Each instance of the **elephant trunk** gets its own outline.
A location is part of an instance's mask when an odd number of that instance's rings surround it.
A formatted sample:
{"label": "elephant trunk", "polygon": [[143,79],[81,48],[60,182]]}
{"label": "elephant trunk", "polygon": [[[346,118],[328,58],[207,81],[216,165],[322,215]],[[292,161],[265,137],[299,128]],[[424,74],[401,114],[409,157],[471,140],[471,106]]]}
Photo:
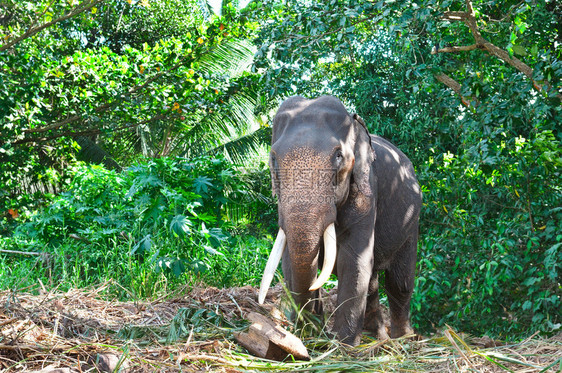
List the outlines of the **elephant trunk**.
{"label": "elephant trunk", "polygon": [[334,223],[330,223],[324,231],[322,236],[324,244],[324,259],[320,275],[316,277],[318,265],[317,261],[320,242],[320,235],[313,236],[309,235],[303,236],[292,230],[289,237],[286,236],[284,230],[280,229],[266,266],[262,280],[259,293],[259,303],[263,304],[266,294],[284,250],[286,246],[290,247],[289,256],[291,263],[292,274],[291,284],[292,282],[291,290],[297,293],[297,303],[303,303],[298,300],[301,298],[306,301],[310,292],[319,289],[328,279],[333,270],[336,259],[336,237]]}

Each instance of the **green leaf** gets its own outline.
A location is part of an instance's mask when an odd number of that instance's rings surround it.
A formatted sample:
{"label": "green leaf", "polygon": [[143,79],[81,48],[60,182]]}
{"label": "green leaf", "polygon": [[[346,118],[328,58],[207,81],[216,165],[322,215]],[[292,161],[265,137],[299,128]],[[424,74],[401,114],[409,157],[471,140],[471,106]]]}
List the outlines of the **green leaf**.
{"label": "green leaf", "polygon": [[523,46],[519,45],[514,45],[512,48],[514,53],[521,56],[525,56],[529,54],[527,52],[526,50]]}
{"label": "green leaf", "polygon": [[199,176],[194,180],[194,184],[196,192],[199,193],[206,193],[208,192],[208,188],[213,186],[211,178],[204,176]]}
{"label": "green leaf", "polygon": [[177,259],[172,262],[170,267],[172,272],[176,277],[180,277],[185,271],[185,265],[181,259]]}
{"label": "green leaf", "polygon": [[152,239],[150,234],[149,234],[144,237],[136,244],[133,247],[131,251],[131,255],[137,254],[142,255],[151,250],[152,244]]}
{"label": "green leaf", "polygon": [[190,270],[195,273],[200,274],[204,273],[208,271],[209,267],[205,261],[197,259],[190,262]]}
{"label": "green leaf", "polygon": [[172,218],[172,219],[170,223],[170,229],[174,234],[175,236],[180,237],[184,237],[184,236],[189,234],[190,232],[190,228],[192,224],[191,222],[186,216],[182,215],[177,215]]}

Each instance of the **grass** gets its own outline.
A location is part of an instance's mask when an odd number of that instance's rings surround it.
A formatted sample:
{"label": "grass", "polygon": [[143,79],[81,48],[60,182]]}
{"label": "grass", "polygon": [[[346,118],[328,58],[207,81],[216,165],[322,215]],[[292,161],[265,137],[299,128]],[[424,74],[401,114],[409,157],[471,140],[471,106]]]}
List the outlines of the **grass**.
{"label": "grass", "polygon": [[[0,371],[9,372],[39,370],[46,366],[94,371],[100,368],[100,361],[110,356],[133,372],[237,371],[378,372],[404,371],[427,372],[456,371],[503,372],[521,371],[528,372],[554,372],[562,370],[562,334],[548,339],[534,337],[515,343],[508,343],[484,337],[478,338],[460,333],[449,327],[431,337],[414,339],[408,338],[380,341],[364,336],[362,344],[355,348],[346,348],[320,331],[312,332],[297,328],[286,320],[277,308],[283,293],[279,285],[270,292],[270,302],[262,307],[256,303],[257,290],[251,286],[219,289],[202,285],[179,288],[152,301],[139,301],[133,297],[128,301],[119,301],[115,299],[113,282],[109,281],[95,288],[48,291],[40,285],[22,292],[3,291],[0,295],[4,310],[0,317]],[[247,329],[245,315],[253,311],[280,318],[287,329],[301,337],[312,357],[311,361],[270,361],[252,356],[234,340],[233,333]]]}
{"label": "grass", "polygon": [[177,244],[153,238],[152,247],[140,256],[133,251],[137,241],[115,234],[101,243],[95,242],[88,243],[78,242],[72,238],[65,238],[55,246],[49,247],[41,243],[19,237],[0,237],[0,289],[25,289],[41,283],[50,288],[58,288],[61,292],[74,288],[88,288],[110,280],[112,290],[117,299],[127,299],[132,296],[138,299],[150,299],[169,293],[187,284],[203,281],[209,285],[221,287],[255,285],[259,283],[271,243],[271,238],[234,237],[226,244],[217,248],[214,253],[182,253],[185,258],[193,258],[201,262],[201,268],[184,270],[178,273],[162,264],[167,258],[174,259],[161,253]]}

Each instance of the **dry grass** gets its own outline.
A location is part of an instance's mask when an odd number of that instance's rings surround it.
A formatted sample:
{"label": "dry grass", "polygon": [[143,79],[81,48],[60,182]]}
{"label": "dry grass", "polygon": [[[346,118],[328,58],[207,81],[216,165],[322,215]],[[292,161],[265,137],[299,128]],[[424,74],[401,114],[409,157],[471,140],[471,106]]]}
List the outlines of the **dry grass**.
{"label": "dry grass", "polygon": [[[365,344],[353,349],[347,349],[326,337],[306,337],[306,333],[297,332],[304,340],[312,356],[311,362],[273,362],[253,357],[234,342],[233,332],[245,328],[244,315],[249,311],[268,312],[282,319],[282,315],[271,304],[264,309],[256,303],[256,289],[250,287],[223,289],[201,287],[180,292],[149,302],[122,302],[102,300],[107,284],[96,289],[88,290],[73,290],[65,293],[41,291],[39,295],[6,292],[0,293],[0,371],[89,372],[104,371],[104,361],[113,359],[118,371],[135,372],[197,372],[202,371],[225,372],[252,371],[381,371],[441,372],[445,371],[510,372],[560,372],[562,368],[562,334],[549,339],[534,337],[516,344],[503,344],[488,338],[475,338],[457,333],[450,328],[431,338],[419,340],[405,339],[381,341],[364,338]],[[274,302],[282,291],[278,288],[273,293]]]}

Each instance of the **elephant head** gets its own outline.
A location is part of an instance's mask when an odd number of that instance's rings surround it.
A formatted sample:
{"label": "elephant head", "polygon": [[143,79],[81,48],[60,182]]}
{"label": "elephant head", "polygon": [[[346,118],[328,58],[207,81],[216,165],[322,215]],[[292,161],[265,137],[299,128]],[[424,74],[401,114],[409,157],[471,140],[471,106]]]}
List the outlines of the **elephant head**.
{"label": "elephant head", "polygon": [[[279,232],[265,270],[260,289],[259,302],[263,303],[274,273],[282,256],[285,279],[298,304],[312,308],[316,292],[328,279],[334,268],[337,255],[336,230],[338,209],[348,198],[352,186],[358,189],[365,200],[362,208],[369,211],[372,200],[372,163],[375,157],[369,135],[362,120],[357,115],[350,115],[338,99],[326,95],[314,100],[308,100],[301,97],[293,97],[283,102],[274,119],[272,143],[269,162],[272,176],[273,192],[278,196]],[[321,257],[323,261],[320,275],[317,274]]]}

